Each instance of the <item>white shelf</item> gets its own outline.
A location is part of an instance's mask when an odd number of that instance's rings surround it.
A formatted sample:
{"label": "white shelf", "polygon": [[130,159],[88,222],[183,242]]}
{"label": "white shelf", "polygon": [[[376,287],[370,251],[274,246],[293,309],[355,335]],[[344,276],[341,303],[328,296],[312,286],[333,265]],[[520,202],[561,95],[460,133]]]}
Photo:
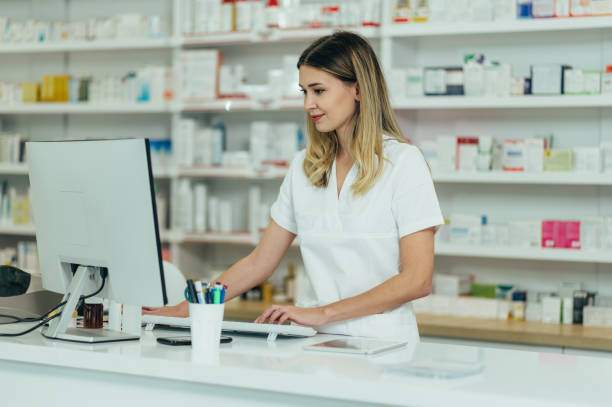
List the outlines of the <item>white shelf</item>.
{"label": "white shelf", "polygon": [[178,45],[179,41],[171,39],[141,39],[139,40],[111,40],[89,41],[66,41],[43,43],[22,43],[8,44],[4,43],[0,44],[0,54],[37,53],[70,52],[74,52],[83,51],[87,52],[142,49],[159,49],[172,48]]}
{"label": "white shelf", "polygon": [[262,101],[244,98],[245,99],[221,99],[199,102],[185,102],[179,106],[179,110],[186,112],[219,112],[224,111],[228,112],[239,111],[264,111],[269,110],[273,111],[280,110],[303,110],[303,98]]}
{"label": "white shelf", "polygon": [[251,43],[280,42],[292,42],[312,40],[322,36],[329,35],[338,30],[348,30],[359,33],[367,38],[376,38],[380,36],[380,29],[375,27],[345,26],[347,27],[293,29],[272,29],[261,33],[253,32],[229,32],[206,34],[199,35],[195,34],[185,36],[180,43],[185,47],[202,46],[209,46],[232,45]]}
{"label": "white shelf", "polygon": [[548,96],[527,95],[525,96],[503,97],[485,97],[449,96],[431,96],[407,99],[393,103],[393,108],[399,110],[453,109],[515,109],[538,108],[563,108],[586,107],[608,107],[612,106],[612,95],[570,95]]}
{"label": "white shelf", "polygon": [[612,185],[612,173],[594,173],[556,172],[529,173],[519,172],[506,172],[497,171],[493,172],[475,172],[433,173],[433,180],[437,183],[478,183],[501,184],[534,184],[557,185]]}
{"label": "white shelf", "polygon": [[[429,96],[395,101],[391,106],[396,110],[425,110],[448,109],[516,109],[539,108],[564,108],[587,107],[612,107],[612,95],[569,95],[547,96],[525,95],[527,96],[501,97]],[[303,110],[303,101],[300,97],[295,99],[285,99],[278,101],[260,102],[249,99],[221,99],[212,101],[183,103],[179,108],[182,112],[263,111],[292,110],[299,111]]]}
{"label": "white shelf", "polygon": [[[36,237],[35,226],[31,224],[29,225],[0,225],[0,236],[27,236]],[[162,242],[171,242],[180,240],[175,232],[168,230],[160,230],[160,238]]]}
{"label": "white shelf", "polygon": [[259,171],[249,168],[212,167],[183,167],[178,169],[178,176],[181,177],[204,178],[219,178],[242,179],[256,180],[257,179],[282,179],[286,174],[288,170],[285,168],[270,167],[263,171]]}
{"label": "white shelf", "polygon": [[177,238],[180,242],[189,243],[213,243],[220,244],[243,245],[252,246],[256,245],[259,240],[259,236],[246,232],[219,233],[217,232],[212,233],[186,232],[182,232]]}
{"label": "white shelf", "polygon": [[[28,175],[28,166],[25,164],[16,164],[0,163],[0,175]],[[158,169],[160,170],[153,169],[153,174],[155,178],[171,178],[175,176],[176,172],[171,169]]]}
{"label": "white shelf", "polygon": [[[597,250],[548,249],[540,248],[523,248],[515,247],[507,248],[483,246],[463,246],[447,244],[437,244],[435,250],[437,256],[475,257],[486,258],[553,261],[563,261],[589,263],[612,263],[612,255],[611,251]],[[221,233],[185,233],[176,237],[178,241],[188,243],[221,244],[252,246],[257,245],[260,236],[255,236],[247,232]],[[291,246],[298,247],[300,243],[296,242]]]}
{"label": "white shelf", "polygon": [[16,164],[4,163],[0,163],[0,174],[5,175],[27,175],[28,173],[28,168],[26,164]]}
{"label": "white shelf", "polygon": [[35,230],[34,225],[0,225],[0,235],[28,236],[35,236]]}
{"label": "white shelf", "polygon": [[[576,186],[587,185],[603,186],[612,185],[612,173],[595,173],[553,172],[532,173],[496,171],[492,172],[469,172],[433,173],[433,179],[435,183],[462,183],[505,184],[570,185]],[[216,178],[258,180],[280,180],[287,174],[287,169],[271,167],[265,171],[258,171],[248,168],[208,167],[180,167],[177,172],[177,177],[194,178]]]}
{"label": "white shelf", "polygon": [[85,103],[46,103],[40,102],[38,103],[11,105],[0,105],[0,114],[136,114],[141,113],[145,114],[154,113],[169,113],[175,110],[174,105],[170,104],[153,104],[149,103],[135,104],[115,104],[101,105]]}
{"label": "white shelf", "polygon": [[465,246],[446,244],[436,244],[435,255],[442,256],[473,257],[523,260],[532,260],[555,261],[590,263],[612,263],[612,252],[600,250],[548,249],[544,248],[518,247],[510,247],[506,248],[500,247],[478,246]]}
{"label": "white shelf", "polygon": [[394,37],[452,36],[457,35],[507,33],[526,33],[552,31],[564,31],[587,30],[608,29],[612,28],[612,17],[595,17],[557,18],[535,19],[508,21],[477,22],[467,23],[422,23],[392,24],[382,28],[382,35]]}

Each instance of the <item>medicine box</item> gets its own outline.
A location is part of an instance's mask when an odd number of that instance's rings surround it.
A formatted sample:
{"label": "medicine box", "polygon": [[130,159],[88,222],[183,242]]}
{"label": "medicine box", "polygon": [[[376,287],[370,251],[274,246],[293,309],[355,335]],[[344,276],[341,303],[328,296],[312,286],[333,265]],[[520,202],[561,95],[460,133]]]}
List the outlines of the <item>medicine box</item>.
{"label": "medicine box", "polygon": [[549,171],[568,172],[573,170],[573,154],[572,150],[546,150],[544,157],[544,171]]}
{"label": "medicine box", "polygon": [[503,171],[525,171],[525,144],[524,140],[520,139],[505,139],[503,145]]}
{"label": "medicine box", "polygon": [[542,222],[542,247],[547,248],[581,249],[580,238],[580,221],[561,221],[547,220]]}
{"label": "medicine box", "polygon": [[434,294],[453,296],[465,295],[470,293],[471,284],[471,280],[469,276],[461,275],[463,276],[444,274],[434,274],[433,279],[433,290]]}
{"label": "medicine box", "polygon": [[561,298],[557,297],[547,296],[542,299],[542,323],[557,323],[561,322]]}
{"label": "medicine box", "polygon": [[555,16],[555,0],[532,0],[532,18],[550,18]]}

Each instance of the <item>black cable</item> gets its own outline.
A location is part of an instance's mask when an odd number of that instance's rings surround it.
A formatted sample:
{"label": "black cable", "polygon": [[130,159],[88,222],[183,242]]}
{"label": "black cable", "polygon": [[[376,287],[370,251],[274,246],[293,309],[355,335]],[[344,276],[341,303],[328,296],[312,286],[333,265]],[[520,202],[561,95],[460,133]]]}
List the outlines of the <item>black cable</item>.
{"label": "black cable", "polygon": [[48,322],[61,315],[61,312],[60,312],[44,320],[38,324],[24,331],[17,333],[0,333],[0,337],[15,337],[24,335],[31,332],[40,327],[48,323]]}
{"label": "black cable", "polygon": [[[13,318],[17,320],[16,321],[0,324],[1,325],[5,325],[12,324],[20,322],[33,322],[42,321],[42,322],[27,330],[19,333],[15,333],[7,334],[0,333],[0,337],[12,337],[24,335],[44,325],[53,319],[61,315],[61,311],[50,317],[45,319],[46,316],[60,307],[66,304],[67,301],[63,301],[48,311],[37,318],[20,318],[13,316],[7,315],[3,317]],[[77,304],[100,293],[103,290],[108,273],[107,269],[103,268],[101,271],[102,283],[99,289],[92,293],[85,296],[80,296]]]}

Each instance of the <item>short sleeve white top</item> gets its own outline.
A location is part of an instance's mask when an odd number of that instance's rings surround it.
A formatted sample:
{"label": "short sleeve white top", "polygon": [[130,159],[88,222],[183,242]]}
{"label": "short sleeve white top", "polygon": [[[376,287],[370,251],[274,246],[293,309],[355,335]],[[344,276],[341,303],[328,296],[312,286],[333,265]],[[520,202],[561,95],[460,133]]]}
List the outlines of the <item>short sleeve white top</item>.
{"label": "short sleeve white top", "polygon": [[[419,150],[414,146],[384,137],[384,155],[386,159],[381,176],[365,195],[354,196],[351,187],[357,176],[357,168],[354,164],[346,178],[339,195],[337,194],[336,165],[334,161],[327,188],[315,187],[309,182],[302,169],[305,151],[300,152],[293,161],[280,189],[279,195],[271,210],[271,217],[281,227],[298,235],[306,273],[312,287],[312,293],[297,299],[297,305],[310,307],[321,306],[360,294],[384,282],[401,271],[399,240],[403,236],[444,223],[428,166]],[[319,332],[384,338],[416,342],[420,338],[411,304],[407,303],[401,307],[379,314],[328,324],[318,328]]]}

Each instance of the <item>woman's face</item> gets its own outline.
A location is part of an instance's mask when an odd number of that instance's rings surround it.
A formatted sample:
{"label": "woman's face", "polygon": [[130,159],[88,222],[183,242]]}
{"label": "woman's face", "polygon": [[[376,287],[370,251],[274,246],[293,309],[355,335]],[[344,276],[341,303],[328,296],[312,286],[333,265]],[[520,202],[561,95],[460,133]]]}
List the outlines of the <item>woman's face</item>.
{"label": "woman's face", "polygon": [[337,134],[342,134],[349,129],[353,117],[356,111],[359,97],[356,83],[347,83],[322,70],[306,65],[302,65],[299,70],[299,81],[301,89],[304,94],[304,108],[309,114],[319,132],[330,132],[336,130]]}

